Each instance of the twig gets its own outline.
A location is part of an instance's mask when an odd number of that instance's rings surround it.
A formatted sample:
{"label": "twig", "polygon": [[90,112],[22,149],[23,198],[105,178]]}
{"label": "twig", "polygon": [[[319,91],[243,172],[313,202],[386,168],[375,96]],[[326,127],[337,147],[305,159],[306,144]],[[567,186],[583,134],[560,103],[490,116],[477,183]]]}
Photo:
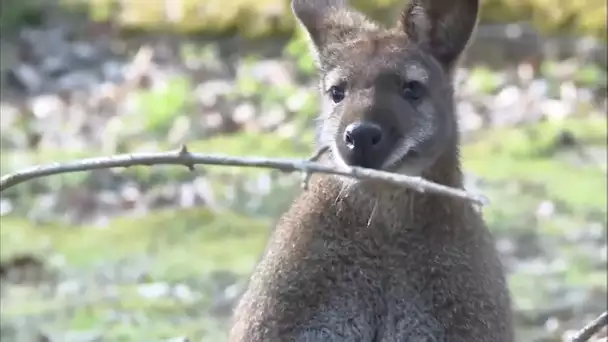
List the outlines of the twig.
{"label": "twig", "polygon": [[[330,149],[329,148],[328,146],[324,146],[320,148],[307,160],[310,162],[314,162],[318,161],[323,154]],[[308,184],[312,173],[308,171],[305,171],[304,174],[301,185],[304,190],[308,190]]]}
{"label": "twig", "polygon": [[608,313],[606,310],[594,320],[588,324],[576,333],[571,342],[583,342],[587,341],[595,334],[604,326],[608,325]]}
{"label": "twig", "polygon": [[352,167],[346,170],[339,170],[316,162],[288,159],[271,159],[259,157],[237,157],[218,155],[203,155],[189,152],[185,145],[178,150],[169,152],[124,154],[105,157],[83,159],[66,163],[57,163],[37,166],[3,176],[0,180],[0,193],[18,184],[34,179],[57,174],[121,167],[127,167],[139,165],[183,165],[193,170],[195,164],[265,168],[277,169],[286,172],[301,171],[309,173],[321,173],[337,175],[360,179],[377,180],[384,181],[401,186],[408,187],[417,191],[441,194],[462,199],[466,199],[481,205],[487,204],[488,200],[483,196],[477,196],[460,189],[453,188],[431,182],[419,177],[413,177],[382,171],[357,167]]}

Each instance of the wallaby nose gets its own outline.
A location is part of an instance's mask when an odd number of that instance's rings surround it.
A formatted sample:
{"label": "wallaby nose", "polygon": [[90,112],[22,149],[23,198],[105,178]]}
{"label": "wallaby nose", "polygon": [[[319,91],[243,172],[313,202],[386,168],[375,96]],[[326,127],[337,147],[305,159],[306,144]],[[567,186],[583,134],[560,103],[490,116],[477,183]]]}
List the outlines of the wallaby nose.
{"label": "wallaby nose", "polygon": [[376,124],[367,122],[358,122],[350,124],[345,128],[344,139],[347,147],[352,150],[359,150],[365,153],[373,152],[377,146],[379,146],[382,139],[382,130],[380,126]]}

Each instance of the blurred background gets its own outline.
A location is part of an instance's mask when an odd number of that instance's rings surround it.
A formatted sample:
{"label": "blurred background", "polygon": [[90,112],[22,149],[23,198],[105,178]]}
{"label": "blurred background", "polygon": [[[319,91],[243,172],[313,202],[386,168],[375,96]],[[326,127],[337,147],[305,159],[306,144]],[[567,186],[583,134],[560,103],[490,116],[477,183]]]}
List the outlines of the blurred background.
{"label": "blurred background", "polygon": [[[162,151],[187,143],[191,151],[245,156],[306,157],[312,153],[313,119],[318,110],[314,67],[301,31],[295,30],[288,0],[0,0],[1,136],[1,175],[36,164],[131,152]],[[0,337],[2,341],[166,341],[185,336],[194,341],[225,341],[229,315],[265,245],[271,227],[299,190],[300,175],[275,171],[198,166],[195,173],[178,166],[154,166],[68,174],[30,181],[3,192],[0,198],[0,292],[1,308]],[[480,27],[456,77],[458,111],[464,144],[462,151],[469,189],[485,193],[493,202],[483,210],[509,273],[519,341],[566,341],[572,332],[607,308],[606,182],[607,160],[606,0],[484,0]],[[354,1],[355,6],[374,18],[390,24],[404,0]]]}

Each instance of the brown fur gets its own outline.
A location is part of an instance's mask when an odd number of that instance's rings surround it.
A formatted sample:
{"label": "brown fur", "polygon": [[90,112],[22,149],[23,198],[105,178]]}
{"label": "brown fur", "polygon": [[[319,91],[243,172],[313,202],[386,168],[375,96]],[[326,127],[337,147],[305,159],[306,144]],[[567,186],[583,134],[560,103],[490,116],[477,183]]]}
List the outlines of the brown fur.
{"label": "brown fur", "polygon": [[[370,181],[355,181],[327,175],[314,175],[309,186],[281,218],[240,302],[235,310],[234,325],[230,333],[230,342],[287,341],[388,341],[513,342],[510,301],[502,266],[494,248],[494,240],[477,211],[467,202],[449,197],[422,193]],[[461,188],[463,183],[458,152],[457,124],[452,95],[451,74],[476,25],[478,8],[477,0],[415,0],[406,7],[399,25],[391,30],[382,28],[349,8],[344,0],[294,0],[292,6],[303,27],[308,31],[320,71],[323,112],[319,120],[318,139],[320,145],[332,147],[322,162],[340,167],[367,162],[381,169],[424,177],[438,183]],[[345,142],[344,131],[350,123],[371,122],[381,129],[382,137],[377,153],[363,151],[358,160],[348,158],[349,148]],[[424,88],[423,96],[415,101],[402,97],[403,80],[417,80]],[[344,99],[333,104],[327,92],[338,83],[344,85]]]}

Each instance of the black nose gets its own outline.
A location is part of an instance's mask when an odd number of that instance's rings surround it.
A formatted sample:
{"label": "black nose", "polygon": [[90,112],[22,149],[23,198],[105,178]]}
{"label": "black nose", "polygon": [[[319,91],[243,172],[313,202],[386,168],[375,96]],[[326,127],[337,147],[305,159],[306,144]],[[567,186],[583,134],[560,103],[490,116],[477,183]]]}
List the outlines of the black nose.
{"label": "black nose", "polygon": [[344,142],[340,147],[342,157],[345,162],[350,165],[371,168],[376,168],[380,167],[386,151],[385,145],[386,137],[382,129],[379,125],[369,122],[356,122],[348,125],[345,129],[343,138]]}
{"label": "black nose", "polygon": [[346,128],[344,134],[344,140],[348,148],[352,150],[359,150],[364,153],[369,153],[374,151],[376,147],[380,146],[383,136],[381,128],[377,124],[365,122],[351,123]]}

